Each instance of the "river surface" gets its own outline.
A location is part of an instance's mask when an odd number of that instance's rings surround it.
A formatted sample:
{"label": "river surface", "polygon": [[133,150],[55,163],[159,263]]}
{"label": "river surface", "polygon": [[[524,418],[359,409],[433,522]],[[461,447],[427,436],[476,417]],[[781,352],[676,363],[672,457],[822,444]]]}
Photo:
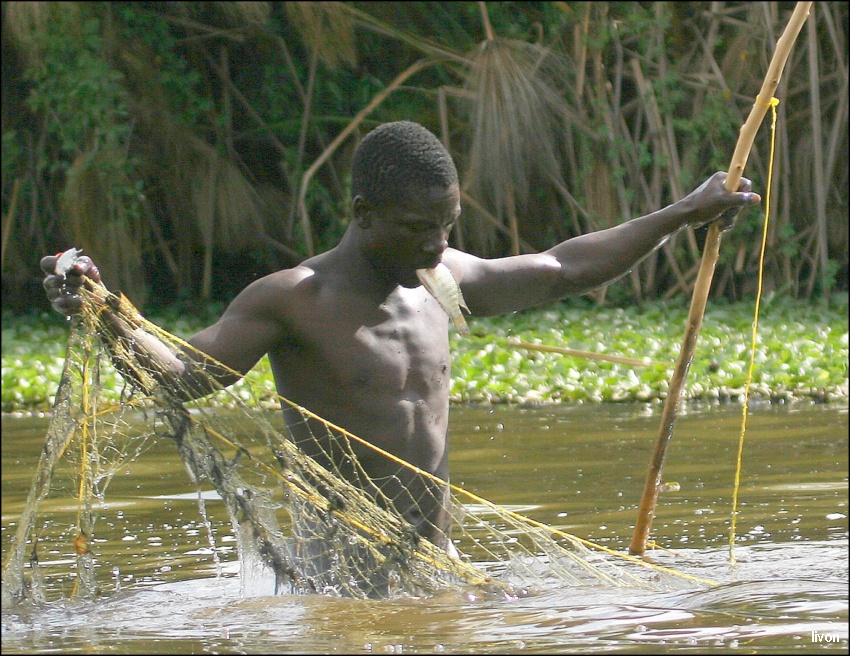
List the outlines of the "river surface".
{"label": "river surface", "polygon": [[[95,550],[109,572],[102,596],[93,601],[66,601],[56,594],[42,607],[26,604],[2,610],[2,653],[115,653],[138,654],[245,653],[696,653],[848,652],[848,408],[842,405],[754,404],[749,411],[734,546],[735,565],[730,565],[730,514],[741,413],[740,405],[690,406],[680,413],[665,465],[665,479],[680,485],[660,498],[651,536],[662,549],[647,553],[657,563],[719,583],[714,587],[658,592],[596,586],[555,588],[527,598],[495,600],[462,593],[387,601],[361,601],[318,596],[266,595],[261,587],[241,581],[235,538],[215,493],[205,494],[205,517],[175,449],[166,443],[147,451],[110,488],[111,518],[98,528],[112,533]],[[660,419],[659,405],[599,405],[454,407],[450,418],[452,482],[531,517],[619,551],[627,551]],[[2,539],[4,560],[26,498],[45,433],[46,418],[2,418]],[[67,581],[48,579],[58,592]]]}

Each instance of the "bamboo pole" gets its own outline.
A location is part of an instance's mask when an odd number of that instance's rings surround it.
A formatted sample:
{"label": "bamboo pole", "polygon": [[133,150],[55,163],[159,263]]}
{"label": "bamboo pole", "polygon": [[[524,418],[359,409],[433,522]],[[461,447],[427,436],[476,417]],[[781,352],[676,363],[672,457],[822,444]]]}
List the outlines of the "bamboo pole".
{"label": "bamboo pole", "polygon": [[[644,555],[661,483],[664,458],[672,433],[680,401],[681,393],[694,353],[696,341],[700,328],[715,266],[719,255],[720,229],[716,221],[709,227],[699,271],[695,285],[682,346],[668,389],[668,394],[664,404],[658,438],[643,492],[638,517],[629,551],[634,555]],[[740,130],[739,136],[729,169],[725,185],[728,190],[737,190],[757,131],[769,107],[791,49],[809,13],[812,2],[798,2],[784,32],[778,41],[763,84],[746,121]]]}

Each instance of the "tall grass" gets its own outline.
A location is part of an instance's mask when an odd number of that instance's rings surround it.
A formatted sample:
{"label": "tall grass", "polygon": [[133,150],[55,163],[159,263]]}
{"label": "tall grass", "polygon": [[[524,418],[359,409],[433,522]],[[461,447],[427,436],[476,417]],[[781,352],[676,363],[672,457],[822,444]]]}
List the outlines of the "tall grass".
{"label": "tall grass", "polygon": [[[110,3],[3,3],[3,155],[2,178],[4,303],[27,308],[40,256],[74,245],[98,259],[108,284],[124,290],[139,305],[149,293],[160,302],[231,295],[249,280],[333,245],[348,223],[348,163],[357,140],[378,122],[403,118],[420,121],[442,137],[458,163],[464,186],[464,215],[454,243],[486,258],[544,249],[563,239],[639,216],[679,199],[716,170],[727,167],[739,128],[754,100],[773,49],[791,11],[787,3],[713,2],[703,3]],[[847,3],[818,2],[788,64],[780,87],[779,154],[765,276],[766,288],[794,298],[810,298],[847,288],[848,255],[847,98]],[[596,302],[672,298],[692,291],[703,233],[688,231],[675,237],[622,281],[593,295]],[[752,294],[762,210],[751,208],[724,242],[713,294],[733,301]],[[745,174],[764,195],[768,134],[759,134]]]}

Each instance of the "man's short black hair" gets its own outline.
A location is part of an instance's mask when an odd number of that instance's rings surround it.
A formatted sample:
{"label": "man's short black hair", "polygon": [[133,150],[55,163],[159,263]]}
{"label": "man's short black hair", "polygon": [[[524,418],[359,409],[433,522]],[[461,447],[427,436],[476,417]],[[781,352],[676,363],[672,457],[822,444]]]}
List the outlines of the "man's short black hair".
{"label": "man's short black hair", "polygon": [[352,171],[352,198],[360,195],[372,205],[380,205],[403,201],[420,189],[431,187],[448,187],[453,184],[458,184],[458,174],[451,156],[436,136],[420,124],[408,120],[382,124],[367,135],[358,146],[353,156]]}

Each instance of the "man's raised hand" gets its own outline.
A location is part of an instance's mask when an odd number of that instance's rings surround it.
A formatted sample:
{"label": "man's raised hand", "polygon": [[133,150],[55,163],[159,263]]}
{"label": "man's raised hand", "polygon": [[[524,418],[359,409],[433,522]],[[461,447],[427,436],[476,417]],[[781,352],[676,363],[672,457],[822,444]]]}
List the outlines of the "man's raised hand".
{"label": "man's raised hand", "polygon": [[744,177],[740,178],[737,191],[733,192],[726,190],[725,183],[727,176],[726,172],[716,172],[683,200],[692,202],[695,207],[691,216],[690,224],[694,227],[699,227],[707,223],[717,220],[721,231],[726,231],[733,227],[741,211],[745,207],[760,203],[762,198],[759,194],[752,192],[752,181]]}

